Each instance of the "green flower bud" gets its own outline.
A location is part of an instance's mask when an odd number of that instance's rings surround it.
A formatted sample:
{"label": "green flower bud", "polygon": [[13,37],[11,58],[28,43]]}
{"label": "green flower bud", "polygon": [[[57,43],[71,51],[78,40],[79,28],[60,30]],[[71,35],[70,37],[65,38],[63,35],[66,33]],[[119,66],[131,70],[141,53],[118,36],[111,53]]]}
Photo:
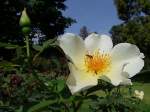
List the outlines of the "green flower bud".
{"label": "green flower bud", "polygon": [[29,27],[31,23],[30,19],[27,14],[26,12],[26,8],[25,7],[23,11],[22,12],[22,13],[19,24],[20,24],[21,27],[27,27],[28,26]]}

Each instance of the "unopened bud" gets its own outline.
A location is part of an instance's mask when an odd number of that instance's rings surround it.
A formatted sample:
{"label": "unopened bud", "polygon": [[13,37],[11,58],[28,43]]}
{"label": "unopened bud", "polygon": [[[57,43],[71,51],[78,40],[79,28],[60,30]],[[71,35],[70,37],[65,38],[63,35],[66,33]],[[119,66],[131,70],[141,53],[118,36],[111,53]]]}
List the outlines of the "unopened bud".
{"label": "unopened bud", "polygon": [[27,14],[26,12],[26,8],[25,7],[23,11],[22,12],[22,13],[19,24],[20,24],[21,27],[29,27],[31,23],[30,19]]}

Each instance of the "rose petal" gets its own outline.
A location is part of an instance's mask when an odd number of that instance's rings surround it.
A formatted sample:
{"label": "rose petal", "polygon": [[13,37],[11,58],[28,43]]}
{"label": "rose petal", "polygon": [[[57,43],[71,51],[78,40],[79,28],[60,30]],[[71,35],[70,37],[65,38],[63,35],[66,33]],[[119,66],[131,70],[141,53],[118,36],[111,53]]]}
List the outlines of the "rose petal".
{"label": "rose petal", "polygon": [[[103,74],[110,79],[110,84],[111,82],[114,86],[118,86],[122,81],[123,83],[124,76],[122,74],[123,65],[112,65],[112,67],[110,71],[106,74]],[[106,81],[108,81],[107,79]],[[104,80],[105,80],[105,79],[104,78]]]}
{"label": "rose petal", "polygon": [[128,73],[129,75],[129,77],[133,77],[135,75],[139,72],[140,72],[144,65],[144,62],[142,58],[144,58],[144,54],[142,53],[140,53],[140,51],[137,46],[132,44],[126,43],[121,43],[117,45],[112,49],[111,55],[112,53],[112,64],[116,64],[121,63],[119,64],[124,64],[124,68],[123,71]]}
{"label": "rose petal", "polygon": [[66,54],[67,55],[71,58],[73,62],[77,65],[79,64],[79,66],[81,62],[83,63],[84,58],[86,50],[85,51],[84,41],[79,37],[75,35],[70,33],[67,33],[58,38],[59,44],[60,46]]}
{"label": "rose petal", "polygon": [[115,62],[120,62],[128,60],[132,58],[139,57],[141,57],[142,56],[140,52],[140,51],[137,46],[132,44],[126,43],[119,43],[121,44],[117,44],[116,47],[115,45],[111,52],[112,57],[112,61]]}
{"label": "rose petal", "polygon": [[86,38],[84,42],[85,42],[85,45],[88,50],[88,51],[92,52],[98,50],[100,50],[102,52],[110,52],[111,48],[112,50],[113,45],[112,40],[109,36],[105,35],[100,35],[93,33],[91,34]]}
{"label": "rose petal", "polygon": [[93,75],[77,68],[72,64],[70,63],[69,62],[70,74],[67,80],[67,84],[72,94],[73,94],[80,91],[87,89],[94,86],[98,84],[98,79]]}
{"label": "rose petal", "polygon": [[124,71],[128,73],[130,78],[132,77],[141,71],[144,66],[144,60],[139,57],[136,57],[138,58],[128,60],[128,65],[127,63],[123,70]]}

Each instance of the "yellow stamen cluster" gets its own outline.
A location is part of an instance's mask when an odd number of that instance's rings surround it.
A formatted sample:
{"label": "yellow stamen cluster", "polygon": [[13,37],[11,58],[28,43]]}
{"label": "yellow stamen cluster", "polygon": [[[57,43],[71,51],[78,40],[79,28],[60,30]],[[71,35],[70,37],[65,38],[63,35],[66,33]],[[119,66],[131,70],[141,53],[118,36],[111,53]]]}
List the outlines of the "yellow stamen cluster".
{"label": "yellow stamen cluster", "polygon": [[105,53],[100,53],[99,51],[95,51],[97,52],[93,52],[95,53],[91,55],[87,54],[85,57],[85,65],[88,72],[93,72],[95,74],[102,74],[108,71],[110,67],[111,63],[111,56],[109,54]]}

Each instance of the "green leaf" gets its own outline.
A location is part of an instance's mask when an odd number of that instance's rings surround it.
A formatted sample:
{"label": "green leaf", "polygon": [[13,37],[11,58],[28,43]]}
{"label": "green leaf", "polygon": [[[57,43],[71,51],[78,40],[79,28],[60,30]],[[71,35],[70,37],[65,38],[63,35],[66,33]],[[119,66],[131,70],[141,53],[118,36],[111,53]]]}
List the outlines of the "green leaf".
{"label": "green leaf", "polygon": [[18,45],[10,44],[11,43],[6,43],[0,42],[0,48],[3,47],[7,49],[15,49],[19,46]]}
{"label": "green leaf", "polygon": [[60,92],[64,89],[65,85],[65,81],[63,80],[57,80],[57,88],[58,92]]}
{"label": "green leaf", "polygon": [[47,107],[52,104],[56,103],[56,100],[45,100],[47,101],[43,101],[31,107],[27,112],[41,112],[41,110],[45,109]]}

